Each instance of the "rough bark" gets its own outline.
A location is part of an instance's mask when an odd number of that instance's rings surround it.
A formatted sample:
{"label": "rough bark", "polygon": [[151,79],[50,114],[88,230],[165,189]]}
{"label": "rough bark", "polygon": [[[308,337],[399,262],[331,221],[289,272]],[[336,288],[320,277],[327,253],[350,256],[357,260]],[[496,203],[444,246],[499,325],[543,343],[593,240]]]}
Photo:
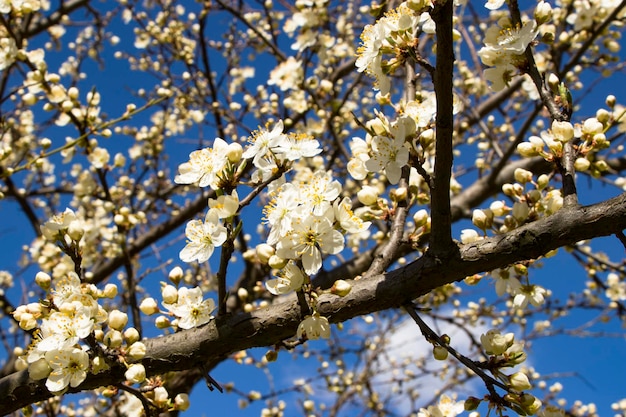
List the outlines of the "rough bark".
{"label": "rough bark", "polygon": [[[553,215],[526,225],[508,233],[458,247],[435,257],[429,253],[409,264],[387,273],[352,281],[352,291],[344,298],[326,293],[319,298],[318,311],[332,322],[342,322],[357,316],[392,308],[396,308],[442,285],[462,280],[467,276],[501,267],[520,261],[537,258],[549,251],[587,239],[614,234],[626,228],[626,193],[601,203],[584,207],[566,207]],[[287,301],[253,312],[224,317],[197,328],[162,337],[146,340],[147,354],[143,361],[149,375],[200,367],[199,364],[216,363],[239,350],[262,346],[270,346],[294,335],[301,319],[296,297],[292,296]],[[52,395],[45,389],[44,381],[32,381],[25,370],[0,379],[0,414],[4,415],[32,403],[48,398]],[[116,383],[123,379],[123,368],[117,365],[108,371],[90,377],[71,393]]]}

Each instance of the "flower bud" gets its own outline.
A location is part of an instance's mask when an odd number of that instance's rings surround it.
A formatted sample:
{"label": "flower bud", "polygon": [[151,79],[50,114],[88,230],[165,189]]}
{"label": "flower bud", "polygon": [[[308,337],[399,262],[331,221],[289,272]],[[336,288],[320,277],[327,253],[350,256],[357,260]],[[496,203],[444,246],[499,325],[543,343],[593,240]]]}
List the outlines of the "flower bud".
{"label": "flower bud", "polygon": [[358,191],[357,196],[358,200],[363,204],[367,206],[373,205],[377,202],[379,194],[377,188],[369,186],[365,186],[360,190]]}
{"label": "flower bud", "polygon": [[128,315],[125,313],[118,310],[114,310],[109,313],[108,320],[108,324],[110,328],[117,330],[122,330],[128,321]]}
{"label": "flower bud", "polygon": [[164,406],[168,403],[169,395],[166,389],[167,388],[165,388],[161,386],[154,389],[153,394],[154,392],[154,403],[158,406]]}
{"label": "flower bud", "polygon": [[155,321],[155,326],[160,329],[164,329],[169,327],[171,326],[171,322],[170,321],[167,317],[163,316],[158,316]]}
{"label": "flower bud", "polygon": [[160,310],[157,304],[156,300],[150,297],[143,300],[140,305],[139,308],[141,312],[147,315],[152,315],[158,313]]}
{"label": "flower bud", "polygon": [[608,107],[612,108],[615,106],[616,102],[616,97],[613,95],[608,95],[605,101]]}
{"label": "flower bud", "polygon": [[538,399],[532,395],[527,393],[523,393],[521,397],[521,405],[525,412],[526,411],[528,415],[533,415],[542,407],[542,402]]}
{"label": "flower bud", "polygon": [[116,330],[109,330],[104,336],[103,342],[106,345],[110,348],[115,349],[121,347],[123,342],[123,337],[120,331]]}
{"label": "flower bud", "polygon": [[481,400],[475,397],[471,396],[466,399],[464,403],[464,407],[465,411],[472,411],[477,409],[480,404]]}
{"label": "flower bud", "polygon": [[136,361],[140,360],[144,358],[146,354],[146,347],[144,343],[140,342],[135,342],[128,348],[126,357],[127,356],[131,361]]}
{"label": "flower bud", "polygon": [[487,333],[480,336],[480,340],[483,347],[486,353],[490,355],[499,355],[505,352],[509,347],[513,345],[514,339],[514,333],[501,334],[498,330],[492,329],[487,332]]}
{"label": "flower bud", "polygon": [[408,195],[408,191],[406,187],[398,187],[397,189],[393,190],[390,191],[390,197],[392,201],[397,202],[406,200]]}
{"label": "flower bud", "polygon": [[108,284],[107,283],[103,291],[103,296],[107,298],[112,299],[116,296],[118,292],[118,286],[112,283]]}
{"label": "flower bud", "polygon": [[184,411],[188,409],[190,405],[189,397],[188,394],[182,393],[178,393],[174,399],[174,408],[177,410]]}
{"label": "flower bud", "polygon": [[74,221],[69,224],[67,231],[67,233],[72,240],[76,242],[79,242],[82,238],[84,234],[84,230],[82,226],[76,221]]}
{"label": "flower bud", "polygon": [[529,171],[521,168],[516,168],[514,172],[514,177],[517,182],[523,184],[527,183],[532,181],[532,172]]}
{"label": "flower bud", "polygon": [[574,129],[573,125],[569,122],[553,120],[551,127],[551,130],[556,140],[564,143],[569,141],[574,138]]}
{"label": "flower bud", "polygon": [[125,377],[127,381],[134,383],[142,383],[146,378],[146,372],[145,367],[141,364],[131,364],[125,373]]}
{"label": "flower bud", "polygon": [[282,269],[287,265],[288,261],[289,260],[280,257],[276,255],[272,255],[269,259],[268,261],[268,265],[272,268],[277,269]]}
{"label": "flower bud", "polygon": [[547,22],[551,20],[552,14],[552,9],[550,4],[544,1],[540,1],[537,5],[534,14],[535,19],[538,25],[540,25]]}
{"label": "flower bud", "polygon": [[175,285],[178,285],[182,279],[184,275],[182,268],[178,266],[176,266],[169,272],[168,277],[171,282]]}
{"label": "flower bud", "polygon": [[488,209],[483,210],[475,209],[472,216],[472,223],[477,227],[483,230],[485,230],[491,227],[493,222],[493,213]]}
{"label": "flower bud", "polygon": [[461,233],[461,241],[463,244],[467,244],[472,243],[480,239],[480,237],[478,233],[473,229],[463,229]]}
{"label": "flower bud", "polygon": [[178,298],[178,293],[176,287],[175,287],[171,285],[166,285],[161,289],[163,302],[167,304],[172,304],[177,302]]}
{"label": "flower bud", "polygon": [[530,208],[527,203],[519,202],[515,202],[513,206],[512,217],[519,223],[523,223],[528,217],[530,213]]}
{"label": "flower bud", "polygon": [[346,281],[342,280],[336,280],[331,288],[331,293],[339,296],[342,297],[346,296],[351,290],[351,284]]}
{"label": "flower bud", "polygon": [[601,122],[597,120],[599,119],[593,118],[589,118],[584,121],[582,128],[582,133],[588,135],[592,136],[597,133],[603,133],[604,127]]}
{"label": "flower bud", "polygon": [[137,341],[138,341],[140,337],[139,333],[137,329],[133,327],[129,327],[124,331],[123,336],[125,340],[127,345],[131,345]]}
{"label": "flower bud", "polygon": [[443,360],[447,359],[448,355],[448,350],[444,347],[437,345],[433,347],[433,355],[436,360]]}
{"label": "flower bud", "polygon": [[539,150],[532,144],[528,142],[523,142],[517,145],[517,151],[521,156],[526,157],[533,157],[539,155]]}
{"label": "flower bud", "polygon": [[35,279],[36,282],[38,286],[47,291],[50,287],[51,283],[51,279],[50,275],[42,271],[41,271],[36,274]]}
{"label": "flower bud", "polygon": [[234,142],[236,143],[232,143],[227,146],[226,155],[229,161],[233,164],[237,164],[242,159],[243,149],[241,145],[241,144]]}
{"label": "flower bud", "polygon": [[413,219],[414,222],[416,227],[420,227],[425,225],[428,221],[429,216],[427,211],[424,209],[420,210],[414,214]]}
{"label": "flower bud", "polygon": [[28,366],[28,370],[30,378],[34,380],[40,380],[48,377],[51,371],[51,369],[47,362],[44,358],[41,358],[36,361],[32,363]]}
{"label": "flower bud", "polygon": [[588,170],[591,166],[591,162],[585,158],[577,158],[574,164],[574,166],[575,170],[583,172]]}
{"label": "flower bud", "polygon": [[269,258],[275,254],[275,248],[269,244],[263,243],[256,246],[256,253],[258,258],[261,263],[266,264],[268,263]]}
{"label": "flower bud", "polygon": [[519,391],[524,391],[530,389],[531,385],[527,376],[522,372],[517,372],[509,376],[509,384],[512,389]]}

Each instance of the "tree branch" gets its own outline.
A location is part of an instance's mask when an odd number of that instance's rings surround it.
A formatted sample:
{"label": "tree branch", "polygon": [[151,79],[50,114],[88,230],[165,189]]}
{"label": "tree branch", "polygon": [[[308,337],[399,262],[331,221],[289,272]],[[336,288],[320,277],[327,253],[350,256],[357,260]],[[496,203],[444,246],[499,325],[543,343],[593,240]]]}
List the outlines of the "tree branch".
{"label": "tree branch", "polygon": [[434,75],[434,86],[437,102],[436,129],[436,153],[434,169],[434,187],[431,197],[431,217],[432,221],[430,247],[434,254],[440,254],[451,248],[453,244],[451,233],[450,185],[451,173],[453,161],[453,148],[452,144],[453,132],[453,98],[452,94],[453,82],[454,56],[453,49],[449,46],[454,44],[452,32],[453,1],[445,0],[442,3],[437,3],[431,15],[436,24],[436,38],[437,44],[436,67]]}
{"label": "tree branch", "polygon": [[[626,228],[626,193],[593,206],[564,208],[552,215],[504,234],[462,246],[458,252],[450,252],[443,262],[428,253],[412,263],[388,273],[353,281],[351,293],[344,297],[326,294],[320,296],[317,305],[319,313],[334,323],[343,322],[354,317],[400,306],[442,285],[462,280],[467,276],[504,267],[513,263],[537,258],[551,250],[587,239],[614,234]],[[201,327],[145,341],[147,353],[142,362],[150,375],[197,367],[199,363],[218,361],[239,350],[275,344],[294,335],[301,319],[296,297],[292,295],[287,301],[267,308],[217,319]],[[40,401],[53,396],[46,389],[43,381],[32,381],[25,370],[9,375],[0,380],[0,398],[6,399],[0,405],[0,414],[4,415],[34,402]],[[75,392],[115,383],[125,373],[122,366],[113,366],[110,370],[89,376],[81,386],[68,390]]]}

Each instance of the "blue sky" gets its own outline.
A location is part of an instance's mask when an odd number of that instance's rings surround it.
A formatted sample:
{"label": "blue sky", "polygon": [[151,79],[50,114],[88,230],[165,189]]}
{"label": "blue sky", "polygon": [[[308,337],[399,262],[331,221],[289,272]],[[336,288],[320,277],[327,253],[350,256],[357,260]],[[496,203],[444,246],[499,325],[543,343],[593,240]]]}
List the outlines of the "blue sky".
{"label": "blue sky", "polygon": [[[596,402],[601,415],[611,415],[610,404],[621,398],[626,365],[622,358],[626,348],[623,329],[615,322],[597,327],[619,336],[600,338],[583,338],[564,336],[534,341],[529,351],[529,362],[543,374],[565,374],[569,376],[557,378],[564,384],[563,398],[580,399],[585,403]],[[252,365],[240,365],[229,359],[210,373],[220,383],[234,382],[237,389],[246,392],[254,389],[266,395],[274,383],[276,392],[292,385],[294,379],[312,377],[318,372],[319,362],[313,358],[305,359],[301,358],[302,348],[293,353],[281,351],[278,361],[267,366],[273,379],[269,381],[266,373]],[[102,54],[106,66],[102,69],[90,62],[84,67],[89,77],[81,84],[85,92],[95,84],[102,95],[103,109],[113,118],[123,112],[126,103],[133,100],[127,92],[141,84],[152,85],[151,81],[136,73],[130,72],[125,62],[114,58],[108,49]],[[27,287],[35,272],[32,268],[21,272],[16,262],[23,252],[21,245],[33,238],[31,230],[22,226],[25,217],[14,204],[4,201],[0,206],[0,218],[11,220],[0,225],[3,241],[2,268],[14,273],[19,281],[8,294],[14,298]],[[545,262],[543,268],[532,272],[531,280],[551,289],[555,295],[584,290],[585,272],[572,262],[571,256],[562,251],[558,256]],[[237,394],[221,394],[216,391],[210,392],[201,384],[193,390],[191,415],[210,415],[232,413],[244,416],[257,416],[265,404],[261,401],[254,402],[244,409],[239,408]],[[169,165],[172,177],[178,165],[186,160],[190,152],[196,149],[197,141],[193,138],[200,133],[191,129],[184,136],[172,139],[173,146],[168,151]],[[617,194],[620,190],[595,183],[589,189],[585,178],[579,182],[581,202],[592,203]],[[608,253],[614,261],[623,260],[624,249],[614,237],[598,239],[599,247]],[[602,102],[607,93],[617,93],[611,90],[615,84],[606,83],[600,86],[585,98],[583,110],[592,109],[591,101]],[[485,281],[478,287],[468,289],[470,295],[461,299],[462,304],[476,297],[495,298],[493,287]],[[132,140],[123,136],[115,136],[103,142],[112,154],[127,149]],[[418,336],[418,328],[414,326],[415,338],[397,336],[408,349],[430,349],[429,345]],[[117,22],[113,25],[125,48],[132,49],[133,36],[131,29]],[[574,328],[586,322],[592,313],[575,314],[559,322],[565,327]],[[165,270],[151,275],[144,285],[157,290],[159,281],[165,280]],[[256,80],[264,80],[271,63],[261,59],[254,64],[258,66]],[[174,265],[184,266],[176,257],[183,244],[182,239],[169,250],[161,254],[174,258]],[[354,325],[363,326],[362,319],[355,319],[342,331],[332,329],[342,337]],[[292,407],[299,407],[295,396],[287,394],[276,399],[283,399]],[[62,53],[47,52],[51,68],[55,69],[55,63]],[[252,349],[248,354],[259,361],[267,349]],[[468,221],[455,226],[455,237],[459,236],[461,229],[469,226]],[[50,131],[58,134],[61,141],[67,132],[60,129]],[[149,113],[136,117],[137,123],[147,120]],[[313,343],[316,349],[322,350],[327,346],[323,343]],[[202,132],[206,138],[214,137],[213,132]],[[250,121],[253,128],[265,121]],[[182,228],[172,238],[182,238]],[[57,169],[63,169],[60,160],[56,157]],[[230,277],[236,277],[239,271],[233,268]],[[476,395],[481,396],[485,391],[479,386]],[[410,331],[410,326],[402,326],[403,330]],[[65,36],[71,39],[72,30]],[[253,213],[259,208],[250,208]],[[144,325],[149,332],[150,326]],[[288,411],[287,415],[296,414]]]}

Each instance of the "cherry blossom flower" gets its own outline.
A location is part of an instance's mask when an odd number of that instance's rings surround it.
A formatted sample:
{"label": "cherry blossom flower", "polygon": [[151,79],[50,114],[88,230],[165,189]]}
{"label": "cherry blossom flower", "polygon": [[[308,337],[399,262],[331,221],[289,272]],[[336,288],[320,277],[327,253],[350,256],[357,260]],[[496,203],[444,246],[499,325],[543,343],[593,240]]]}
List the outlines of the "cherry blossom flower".
{"label": "cherry blossom flower", "polygon": [[304,70],[302,64],[302,62],[293,57],[290,57],[280,64],[270,72],[270,78],[267,84],[270,85],[275,85],[279,87],[281,91],[285,91],[297,88],[302,83],[304,76]]}
{"label": "cherry blossom flower", "polygon": [[304,157],[312,157],[321,153],[322,151],[319,142],[308,135],[304,134],[296,135],[298,134],[290,134],[272,151],[281,159],[285,159],[290,161],[294,161]]}
{"label": "cherry blossom flower", "polygon": [[292,231],[278,241],[277,248],[277,256],[287,259],[301,259],[305,271],[308,275],[312,275],[318,272],[322,265],[322,253],[335,254],[341,252],[344,247],[344,237],[340,232],[334,229],[329,219],[325,217],[308,216],[302,220],[297,220],[292,222]]}
{"label": "cherry blossom flower", "polygon": [[513,301],[514,306],[521,309],[525,308],[529,303],[536,307],[538,307],[542,305],[544,301],[544,296],[547,292],[545,289],[537,285],[523,285],[518,289]]}
{"label": "cherry blossom flower", "polygon": [[204,222],[200,220],[192,220],[187,224],[185,232],[188,242],[186,246],[180,251],[179,256],[182,261],[187,262],[193,262],[194,260],[200,263],[205,262],[211,257],[215,247],[221,246],[227,240],[227,230],[219,221],[218,211],[214,210],[209,210],[205,218]]}
{"label": "cherry blossom flower", "polygon": [[504,295],[505,293],[512,294],[516,294],[518,290],[523,286],[518,279],[514,275],[514,269],[512,268],[507,269],[497,269],[491,272],[490,274],[495,281],[495,286],[497,295],[500,296]]}
{"label": "cherry blossom flower", "polygon": [[621,301],[626,300],[626,282],[620,280],[619,276],[614,273],[609,273],[607,276],[606,285],[606,289],[605,294],[608,299],[615,301]]}
{"label": "cherry blossom flower", "polygon": [[264,208],[265,219],[271,226],[267,241],[268,245],[277,243],[279,239],[285,236],[291,229],[292,220],[298,215],[297,209],[300,204],[300,199],[298,190],[294,184],[286,183],[281,186],[278,193]]}
{"label": "cherry blossom flower", "polygon": [[454,417],[460,414],[464,411],[464,401],[455,401],[446,395],[442,395],[438,404],[429,406],[425,409],[423,408],[417,413],[418,417]]}
{"label": "cherry blossom flower", "polygon": [[243,158],[247,159],[252,158],[254,166],[258,166],[260,160],[271,150],[280,146],[286,141],[287,137],[283,132],[284,126],[282,120],[279,120],[271,131],[264,129],[254,132],[250,140],[251,144],[243,153]]}
{"label": "cherry blossom flower", "polygon": [[71,348],[73,349],[53,350],[46,353],[45,358],[52,370],[47,379],[45,385],[51,392],[56,393],[64,391],[68,386],[75,387],[79,385],[86,379],[89,368],[89,356],[87,352],[77,348]]}
{"label": "cherry blossom flower", "polygon": [[184,163],[179,166],[179,173],[175,178],[175,182],[179,184],[196,184],[200,187],[204,187],[209,186],[213,189],[218,190],[219,176],[227,165],[228,144],[222,138],[215,138],[212,148],[204,148],[191,153],[189,161]]}
{"label": "cherry blossom flower", "polygon": [[514,344],[514,334],[512,333],[501,334],[500,330],[492,329],[486,332],[488,333],[480,335],[480,340],[484,350],[489,355],[501,355]]}
{"label": "cherry blossom flower", "polygon": [[290,292],[299,290],[304,283],[305,277],[299,267],[294,262],[289,262],[284,269],[280,271],[280,274],[277,278],[268,280],[265,284],[266,287],[269,292],[275,295],[285,294]]}
{"label": "cherry blossom flower", "polygon": [[42,233],[48,240],[54,241],[58,238],[60,234],[67,232],[67,231],[72,223],[77,221],[76,214],[70,208],[66,208],[64,212],[53,216],[46,222],[40,227]]}
{"label": "cherry blossom flower", "polygon": [[340,201],[339,199],[335,200],[333,207],[335,218],[341,228],[350,233],[359,233],[369,228],[371,222],[365,222],[353,213],[352,208],[352,203],[349,197],[345,197]]}
{"label": "cherry blossom flower", "polygon": [[221,195],[216,199],[209,199],[208,203],[210,210],[216,211],[219,219],[227,218],[235,215],[239,208],[239,200],[237,192],[233,191],[230,195],[227,194]]}
{"label": "cherry blossom flower", "polygon": [[16,44],[14,39],[10,37],[0,37],[0,71],[5,69],[12,65],[16,58],[18,51]]}
{"label": "cherry blossom flower", "polygon": [[301,191],[302,198],[302,202],[306,207],[311,209],[312,213],[317,216],[323,215],[327,210],[331,208],[331,202],[337,198],[341,192],[342,188],[341,184],[336,180],[334,180],[330,172],[320,171],[316,171],[311,177]]}
{"label": "cherry blossom flower", "polygon": [[178,290],[178,298],[176,303],[163,303],[163,306],[178,318],[177,323],[178,327],[182,329],[188,329],[196,327],[208,322],[214,317],[210,314],[215,308],[214,300],[209,298],[204,301],[202,291],[198,286],[191,289],[184,287]]}
{"label": "cherry blossom flower", "polygon": [[405,145],[406,141],[402,138],[393,139],[383,136],[375,136],[372,140],[372,156],[365,164],[366,168],[371,172],[379,172],[384,171],[388,179],[391,184],[397,184],[400,180],[402,168],[408,163],[409,156],[409,152]]}
{"label": "cherry blossom flower", "polygon": [[40,327],[42,339],[37,343],[36,348],[41,351],[64,350],[72,347],[77,344],[80,339],[84,339],[90,334],[94,327],[94,323],[84,306],[78,302],[71,303],[75,309],[70,315],[63,312],[53,312],[47,319],[43,320]]}
{"label": "cherry blossom flower", "polygon": [[317,312],[312,315],[307,315],[303,321],[299,325],[297,331],[297,337],[300,338],[305,337],[308,339],[313,340],[321,338],[330,338],[330,325],[327,318],[319,315]]}

